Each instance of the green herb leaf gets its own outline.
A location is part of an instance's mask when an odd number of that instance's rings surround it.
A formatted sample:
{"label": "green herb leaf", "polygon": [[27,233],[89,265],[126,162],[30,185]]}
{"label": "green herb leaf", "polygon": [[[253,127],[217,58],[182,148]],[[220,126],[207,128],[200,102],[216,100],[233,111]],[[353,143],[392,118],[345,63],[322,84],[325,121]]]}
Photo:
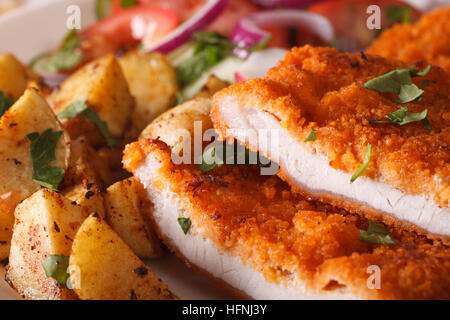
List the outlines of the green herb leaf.
{"label": "green herb leaf", "polygon": [[366,242],[373,243],[377,244],[392,245],[396,243],[395,239],[391,238],[391,234],[388,229],[383,226],[383,225],[379,223],[374,221],[370,221],[369,226],[367,231],[363,230],[359,230],[360,236],[360,240]]}
{"label": "green herb leaf", "polygon": [[413,68],[411,70],[411,75],[412,77],[425,76],[431,69],[431,65],[428,65],[427,67],[422,70],[418,70]]}
{"label": "green herb leaf", "polygon": [[314,128],[312,128],[310,133],[306,139],[305,138],[304,142],[315,141],[316,141],[316,134],[314,130]]}
{"label": "green herb leaf", "polygon": [[381,124],[388,124],[403,125],[414,122],[422,121],[427,128],[431,131],[431,125],[426,117],[429,110],[426,109],[419,113],[407,113],[408,107],[402,107],[396,111],[385,116],[386,118],[390,119],[389,121],[369,120],[370,123]]}
{"label": "green herb leaf", "polygon": [[33,173],[32,180],[41,185],[53,190],[58,190],[58,187],[64,176],[64,170],[57,167],[49,166],[49,164],[56,159],[55,154],[55,148],[62,133],[61,131],[55,132],[51,129],[48,129],[41,134],[34,132],[27,135],[28,138],[31,142],[30,150],[33,166]]}
{"label": "green herb leaf", "polygon": [[372,145],[369,143],[367,146],[367,150],[365,158],[362,165],[360,167],[353,175],[351,178],[350,183],[353,183],[364,171],[367,167],[370,161],[372,153]]}
{"label": "green herb leaf", "polygon": [[69,275],[67,272],[69,265],[69,257],[62,255],[50,255],[42,261],[42,265],[45,272],[46,276],[54,279],[61,285],[66,286]]}
{"label": "green herb leaf", "polygon": [[33,69],[37,71],[52,72],[57,72],[66,70],[70,70],[76,66],[82,61],[84,57],[80,49],[81,39],[77,34],[75,29],[71,29],[66,35],[62,41],[61,45],[59,50],[52,54],[44,56],[34,61],[31,65]]}
{"label": "green herb leaf", "polygon": [[400,91],[398,95],[399,99],[395,102],[401,103],[405,103],[413,101],[420,98],[424,91],[416,86],[415,84],[405,84],[407,85],[402,85]]}
{"label": "green herb leaf", "polygon": [[129,8],[134,6],[137,5],[137,4],[136,0],[120,0],[120,6],[123,8]]}
{"label": "green herb leaf", "polygon": [[177,220],[184,234],[187,234],[191,226],[191,220],[189,218],[179,217]]}
{"label": "green herb leaf", "polygon": [[[176,69],[177,79],[180,84],[184,86],[188,85],[194,82],[207,70],[216,65],[223,60],[233,54],[233,49],[238,48],[236,44],[230,42],[228,38],[221,35],[219,33],[207,31],[202,31],[193,33],[193,39],[195,42],[195,47],[194,54],[190,57],[182,62]],[[255,44],[252,48],[241,48],[243,49],[252,52],[260,50],[266,46],[271,39],[265,39],[263,42]]]}
{"label": "green herb leaf", "polygon": [[79,100],[74,102],[68,106],[61,112],[56,116],[61,119],[64,118],[73,118],[80,115],[85,117],[97,127],[106,141],[108,146],[111,147],[115,146],[119,141],[118,139],[111,138],[109,134],[107,122],[101,120],[98,114],[93,110],[88,107],[85,100]]}
{"label": "green herb leaf", "polygon": [[364,85],[365,88],[382,93],[390,93],[397,94],[399,98],[396,102],[405,103],[419,99],[424,91],[412,83],[412,77],[425,76],[431,68],[429,64],[425,69],[419,70],[412,68],[400,68],[387,73],[368,81]]}
{"label": "green herb leaf", "polygon": [[15,101],[11,98],[5,95],[3,91],[0,91],[0,117],[13,105]]}
{"label": "green herb leaf", "polygon": [[[243,149],[238,147],[238,145],[232,145],[227,144],[223,145],[217,145],[209,148],[205,150],[202,156],[202,161],[197,168],[202,172],[207,172],[223,165],[235,165],[242,164],[251,165],[250,159],[256,159],[256,164],[261,167],[262,165],[261,161],[263,157],[257,153],[251,151],[247,149]],[[264,163],[268,162],[264,157]]]}
{"label": "green herb leaf", "polygon": [[360,240],[366,242],[373,243],[377,244],[392,245],[396,243],[396,240],[390,237],[392,236],[388,235],[385,235],[373,233],[369,233],[369,232],[363,230],[359,230],[360,236]]}
{"label": "green herb leaf", "polygon": [[381,224],[381,223],[374,221],[369,221],[369,226],[367,232],[372,233],[377,233],[386,235],[390,235],[391,234],[388,229]]}
{"label": "green herb leaf", "polygon": [[195,48],[194,55],[182,62],[176,69],[177,77],[178,82],[183,85],[188,85],[196,80],[207,70],[217,64],[231,54],[233,45],[228,39],[214,32],[198,32],[193,35],[195,42]]}
{"label": "green herb leaf", "polygon": [[97,19],[99,19],[99,20],[111,15],[112,13],[112,9],[111,0],[96,0],[95,10]]}
{"label": "green herb leaf", "polygon": [[411,22],[411,18],[412,10],[410,7],[404,6],[388,6],[386,9],[386,16],[390,22],[395,23],[399,22],[400,23],[407,23]]}
{"label": "green herb leaf", "polygon": [[182,91],[178,91],[176,94],[176,97],[175,106],[179,105],[186,101],[186,97],[184,95]]}

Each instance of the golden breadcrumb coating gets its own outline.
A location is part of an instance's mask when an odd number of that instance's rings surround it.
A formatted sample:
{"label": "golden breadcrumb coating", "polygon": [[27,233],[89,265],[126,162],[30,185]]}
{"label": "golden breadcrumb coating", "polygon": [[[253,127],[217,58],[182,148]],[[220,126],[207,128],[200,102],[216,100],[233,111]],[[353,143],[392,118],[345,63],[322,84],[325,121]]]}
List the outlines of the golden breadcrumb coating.
{"label": "golden breadcrumb coating", "polygon": [[[413,82],[421,88],[423,80],[427,80],[429,84],[425,89],[421,100],[403,104],[395,103],[396,95],[380,93],[366,89],[363,85],[367,81],[397,68],[412,67],[423,69],[425,64],[412,64],[371,55],[339,53],[336,49],[305,47],[295,48],[288,52],[285,59],[269,71],[264,78],[238,83],[222,90],[214,96],[213,107],[211,114],[216,130],[224,137],[227,133],[227,127],[217,108],[218,101],[232,96],[240,108],[256,108],[273,115],[297,142],[313,153],[317,153],[328,159],[330,166],[348,173],[354,173],[361,165],[366,155],[368,142],[374,146],[370,162],[363,175],[388,184],[410,194],[422,194],[436,201],[439,205],[447,206],[450,195],[450,75],[437,67],[432,67],[426,76],[413,78]],[[404,106],[409,106],[408,113],[416,113],[428,109],[428,118],[433,128],[430,132],[421,121],[401,126],[390,124],[371,124],[367,119],[386,120],[385,115],[393,112]],[[311,127],[315,130],[317,138],[314,142],[303,142],[311,131]]]}
{"label": "golden breadcrumb coating", "polygon": [[448,7],[436,10],[423,16],[419,21],[413,24],[398,24],[382,33],[380,37],[371,44],[366,53],[379,55],[387,58],[391,58],[411,62],[422,61],[434,65],[442,67],[445,71],[450,72],[450,5]]}
{"label": "golden breadcrumb coating", "polygon": [[[144,161],[147,156],[155,157],[161,164],[161,168],[154,175],[153,187],[160,192],[168,189],[178,195],[193,226],[189,232],[197,232],[210,239],[223,251],[233,256],[239,256],[244,263],[249,263],[270,282],[287,284],[293,276],[306,283],[310,291],[319,292],[340,290],[346,287],[354,294],[364,298],[388,299],[419,298],[450,298],[450,248],[437,241],[433,242],[414,233],[397,228],[389,228],[398,244],[392,247],[367,243],[360,240],[359,229],[367,230],[368,220],[329,205],[307,199],[293,193],[288,185],[276,176],[260,176],[258,167],[238,166],[223,166],[204,173],[198,170],[197,165],[174,165],[171,160],[170,148],[164,143],[157,140],[142,139],[125,148],[124,165],[130,171],[135,171]],[[379,265],[381,269],[381,290],[371,290],[366,285],[368,265]]]}

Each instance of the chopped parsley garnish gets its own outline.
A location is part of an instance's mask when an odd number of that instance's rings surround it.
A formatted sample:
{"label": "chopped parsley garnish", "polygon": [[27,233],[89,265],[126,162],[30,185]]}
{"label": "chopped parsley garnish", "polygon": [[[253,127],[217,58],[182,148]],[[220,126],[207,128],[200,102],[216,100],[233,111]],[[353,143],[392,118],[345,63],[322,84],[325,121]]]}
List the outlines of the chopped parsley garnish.
{"label": "chopped parsley garnish", "polygon": [[189,218],[179,217],[177,220],[184,234],[187,234],[191,226],[191,220]]}
{"label": "chopped parsley garnish", "polygon": [[364,85],[365,88],[382,93],[392,93],[398,95],[398,100],[395,102],[404,103],[410,102],[420,98],[424,91],[412,83],[412,77],[417,77],[426,75],[432,67],[429,64],[426,68],[420,71],[414,68],[402,68],[394,70],[368,81]]}
{"label": "chopped parsley garnish", "polygon": [[123,8],[129,8],[134,6],[137,5],[137,4],[136,0],[120,0],[120,6]]}
{"label": "chopped parsley garnish", "polygon": [[376,120],[369,120],[370,123],[381,124],[388,124],[403,125],[414,122],[421,121],[431,131],[431,125],[426,117],[429,110],[426,109],[421,112],[417,113],[407,113],[408,107],[403,107],[392,113],[391,113],[384,116],[389,119],[388,121]]}
{"label": "chopped parsley garnish", "polygon": [[[229,39],[215,32],[206,31],[196,32],[193,34],[193,38],[195,46],[194,54],[190,57],[182,62],[176,69],[178,83],[185,86],[194,82],[207,70],[216,65],[229,56],[233,55],[233,51],[237,46],[237,45],[229,41]],[[268,41],[264,41],[249,48],[244,49],[250,52],[259,50],[263,48],[267,45]]]}
{"label": "chopped parsley garnish", "polygon": [[207,172],[215,168],[215,167],[219,167],[223,165],[224,161],[223,160],[223,156],[224,150],[223,146],[214,146],[204,151],[204,152],[202,156],[202,162],[198,167],[201,172]]}
{"label": "chopped parsley garnish", "polygon": [[[234,165],[243,164],[247,165],[256,164],[261,167],[263,164],[261,163],[266,163],[269,161],[261,161],[263,157],[257,152],[256,153],[244,148],[240,147],[236,144],[232,145],[226,144],[224,145],[217,145],[209,148],[205,150],[202,156],[201,162],[197,168],[202,172],[207,172],[223,165]],[[250,163],[254,160],[257,161],[254,163]]]}
{"label": "chopped parsley garnish", "polygon": [[312,128],[309,135],[308,136],[304,141],[304,142],[315,141],[316,141],[316,134],[314,130],[314,128]]}
{"label": "chopped parsley garnish", "polygon": [[111,138],[109,134],[107,122],[101,120],[98,113],[88,107],[85,100],[78,100],[73,102],[56,116],[61,119],[64,118],[73,118],[80,115],[85,117],[98,128],[100,132],[105,139],[109,148],[114,146],[120,141],[117,139]]}
{"label": "chopped parsley garnish", "polygon": [[70,70],[77,66],[83,59],[84,57],[80,47],[82,40],[77,34],[76,29],[71,29],[64,38],[58,51],[49,55],[39,58],[32,63],[32,68],[37,71],[50,72],[57,72],[61,71]]}
{"label": "chopped parsley garnish", "polygon": [[5,95],[3,91],[0,91],[0,117],[13,105],[15,101],[11,98]]}
{"label": "chopped parsley garnish", "polygon": [[362,165],[360,167],[353,175],[351,178],[350,183],[353,183],[364,171],[367,167],[370,161],[372,153],[372,145],[369,143],[367,146],[367,150],[365,158]]}
{"label": "chopped parsley garnish", "polygon": [[386,16],[388,20],[392,23],[407,23],[411,22],[411,18],[412,10],[410,7],[406,6],[397,6],[391,5],[386,8]]}
{"label": "chopped parsley garnish", "polygon": [[46,276],[54,279],[61,285],[66,286],[69,275],[67,272],[69,265],[69,257],[62,255],[50,255],[42,261],[42,265],[45,272]]}
{"label": "chopped parsley garnish", "polygon": [[363,230],[359,230],[360,236],[360,240],[366,242],[373,243],[377,244],[392,245],[396,243],[395,239],[391,238],[391,234],[388,229],[383,226],[383,225],[379,223],[374,221],[370,221],[369,226],[367,231]]}
{"label": "chopped parsley garnish", "polygon": [[95,10],[97,18],[98,19],[102,19],[106,17],[111,15],[112,11],[112,7],[111,0],[96,0]]}
{"label": "chopped parsley garnish", "polygon": [[54,190],[58,190],[58,187],[64,177],[64,170],[58,167],[50,166],[48,165],[56,159],[55,154],[55,148],[62,133],[61,131],[55,132],[51,129],[48,129],[40,135],[38,132],[34,132],[27,135],[27,137],[31,142],[30,151],[33,167],[33,171],[32,180],[44,187]]}

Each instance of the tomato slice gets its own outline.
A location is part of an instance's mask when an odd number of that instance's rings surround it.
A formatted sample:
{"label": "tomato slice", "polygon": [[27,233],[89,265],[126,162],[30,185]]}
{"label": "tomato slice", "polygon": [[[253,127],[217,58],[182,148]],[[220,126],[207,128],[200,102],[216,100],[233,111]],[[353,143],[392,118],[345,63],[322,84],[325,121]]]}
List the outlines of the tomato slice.
{"label": "tomato slice", "polygon": [[[187,20],[191,16],[195,13],[197,9],[201,7],[207,0],[136,0],[136,3],[140,5],[146,5],[150,6],[157,7],[169,10],[177,14],[179,18],[183,21]],[[121,0],[112,0],[112,12],[117,13],[125,11],[130,9],[134,7],[124,8],[121,5]]]}
{"label": "tomato slice", "polygon": [[411,21],[417,20],[420,16],[419,12],[403,2],[395,0],[332,0],[330,1],[320,2],[310,6],[308,11],[323,15],[330,20],[334,27],[336,32],[338,48],[348,51],[353,51],[362,49],[369,45],[380,32],[380,30],[368,30],[366,23],[370,15],[366,11],[370,5],[376,5],[380,7],[381,11],[381,27],[384,28],[391,26],[394,21],[390,21],[386,13],[389,7],[397,7],[410,8],[411,12]]}
{"label": "tomato slice", "polygon": [[116,52],[125,47],[131,47],[136,45],[141,42],[144,37],[147,43],[155,42],[159,40],[176,28],[179,24],[180,20],[176,14],[170,10],[144,5],[137,5],[137,6],[117,12],[110,16],[101,20],[92,26],[81,32],[81,36],[83,40],[83,52],[91,59],[98,57],[110,52]]}

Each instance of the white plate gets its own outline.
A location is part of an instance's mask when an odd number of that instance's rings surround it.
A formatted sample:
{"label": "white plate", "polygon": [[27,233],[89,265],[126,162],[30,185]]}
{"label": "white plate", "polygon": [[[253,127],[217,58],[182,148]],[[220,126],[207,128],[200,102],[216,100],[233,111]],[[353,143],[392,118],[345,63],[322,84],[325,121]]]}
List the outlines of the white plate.
{"label": "white plate", "polygon": [[[33,57],[56,46],[67,31],[66,22],[69,15],[65,12],[69,6],[75,4],[81,7],[81,23],[83,28],[95,21],[94,0],[39,0],[24,7],[0,16],[0,52],[10,52],[24,62],[29,63]],[[206,278],[196,274],[175,257],[167,253],[164,258],[148,262],[149,267],[154,270],[157,275],[165,281],[175,294],[184,299],[228,299],[233,297],[219,290]],[[0,266],[0,299],[16,299],[20,298],[3,280],[5,271]]]}

